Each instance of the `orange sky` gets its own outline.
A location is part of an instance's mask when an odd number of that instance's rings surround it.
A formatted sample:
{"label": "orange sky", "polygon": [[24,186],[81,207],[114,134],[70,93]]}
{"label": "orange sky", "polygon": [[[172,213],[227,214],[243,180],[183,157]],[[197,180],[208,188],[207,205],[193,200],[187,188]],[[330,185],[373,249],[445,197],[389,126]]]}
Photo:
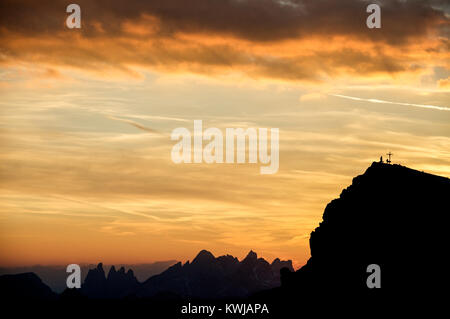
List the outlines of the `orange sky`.
{"label": "orange sky", "polygon": [[[309,258],[309,234],[320,222],[325,205],[381,155],[391,150],[397,163],[440,175],[450,176],[449,47],[449,13],[444,1],[382,1],[382,28],[369,30],[365,24],[365,2],[353,0],[281,1],[264,0],[226,1],[198,0],[188,2],[171,0],[145,1],[78,1],[82,11],[82,29],[65,28],[67,1],[1,1],[0,9],[0,265],[91,263],[138,263],[172,259],[191,260],[200,249],[208,249],[216,255],[230,253],[242,259],[251,248],[270,261],[276,257],[294,260],[297,267]],[[280,169],[276,175],[259,175],[259,165],[241,164],[173,164],[170,158],[171,147],[170,132],[177,127],[193,128],[193,120],[203,120],[204,127],[263,127],[280,129]]]}

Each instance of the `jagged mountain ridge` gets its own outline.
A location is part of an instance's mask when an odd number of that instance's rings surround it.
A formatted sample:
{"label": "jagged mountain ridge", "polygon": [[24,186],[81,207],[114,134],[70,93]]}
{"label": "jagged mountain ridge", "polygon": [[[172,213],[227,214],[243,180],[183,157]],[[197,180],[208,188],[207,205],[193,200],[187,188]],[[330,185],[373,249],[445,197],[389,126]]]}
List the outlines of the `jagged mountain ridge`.
{"label": "jagged mountain ridge", "polygon": [[110,267],[107,277],[103,268],[103,264],[99,263],[97,267],[89,270],[81,289],[82,294],[91,298],[122,298],[127,296],[150,297],[160,294],[171,294],[182,297],[218,298],[223,297],[243,297],[260,290],[273,288],[280,285],[280,269],[286,267],[293,271],[292,260],[282,261],[277,258],[270,264],[262,258],[258,258],[256,253],[252,251],[241,261],[230,255],[216,257],[206,250],[202,250],[191,262],[187,261],[184,265],[180,262],[170,267],[160,274],[152,277],[140,284],[130,268],[126,273],[123,267],[117,271],[114,266]]}
{"label": "jagged mountain ridge", "polygon": [[[35,273],[47,285],[56,293],[60,293],[66,289],[66,283],[67,273],[66,271],[67,265],[30,265],[32,266],[12,267],[0,267],[0,275],[29,273],[30,272]],[[116,265],[116,268],[124,267],[126,269],[132,269],[138,281],[144,281],[152,276],[160,273],[177,262],[176,260],[169,260],[165,261],[159,261],[151,263],[137,264],[124,264]],[[89,270],[96,267],[96,264],[79,264],[81,271],[81,280],[83,283]],[[113,265],[107,265],[103,264],[104,269],[109,268]]]}
{"label": "jagged mountain ridge", "polygon": [[[280,286],[280,269],[286,267],[293,272],[292,261],[281,261],[278,257],[270,264],[262,258],[258,258],[252,250],[242,262],[230,255],[215,257],[208,251],[202,250],[191,262],[187,262],[183,265],[179,262],[160,274],[152,276],[142,283],[138,281],[132,269],[125,271],[124,266],[117,270],[114,266],[110,266],[107,276],[102,262],[89,270],[80,289],[66,289],[60,294],[60,298],[67,299],[86,297],[93,299],[119,299],[129,297],[152,297],[166,294],[178,297],[218,298],[223,297],[242,297],[247,296],[254,292]],[[29,273],[5,275],[0,276],[0,292],[5,299],[58,299],[58,294],[54,293],[35,273]]]}
{"label": "jagged mountain ridge", "polygon": [[154,276],[145,281],[137,292],[137,296],[142,297],[152,297],[161,293],[173,293],[182,297],[214,298],[237,297],[244,297],[261,290],[273,288],[280,285],[280,280],[279,273],[281,268],[286,267],[293,272],[292,261],[281,261],[277,258],[270,264],[262,258],[258,258],[256,253],[252,251],[241,261],[234,257],[229,255],[221,256],[216,258],[209,252],[203,249],[192,262],[188,262],[183,265],[178,263],[159,275]]}
{"label": "jagged mountain ridge", "polygon": [[140,285],[132,270],[130,268],[126,273],[124,267],[122,267],[116,272],[115,266],[111,266],[107,277],[105,274],[102,263],[99,263],[97,267],[89,271],[81,288],[82,294],[91,298],[101,298],[105,299],[110,298],[123,298],[133,293]]}

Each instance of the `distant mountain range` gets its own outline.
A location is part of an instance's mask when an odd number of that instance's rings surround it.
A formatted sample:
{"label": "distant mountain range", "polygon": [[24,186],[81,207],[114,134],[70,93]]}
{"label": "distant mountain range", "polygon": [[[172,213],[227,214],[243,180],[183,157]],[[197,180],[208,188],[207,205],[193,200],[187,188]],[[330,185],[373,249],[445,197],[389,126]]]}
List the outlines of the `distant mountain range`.
{"label": "distant mountain range", "polygon": [[185,297],[209,298],[244,297],[248,296],[255,292],[280,286],[280,269],[285,267],[293,271],[292,263],[290,260],[286,261],[281,261],[277,258],[270,264],[262,258],[258,258],[256,253],[252,251],[241,261],[231,255],[221,256],[216,258],[209,252],[203,249],[191,263],[182,264],[178,263],[159,275],[152,277],[145,281],[137,291],[137,297],[152,297],[160,293],[170,292]]}
{"label": "distant mountain range", "polygon": [[[157,297],[161,295],[168,295],[179,298],[189,297],[200,298],[246,297],[255,292],[280,286],[280,269],[286,267],[290,271],[294,271],[291,260],[283,261],[277,258],[270,264],[262,258],[258,258],[256,253],[252,251],[241,261],[230,255],[215,257],[208,251],[202,250],[191,263],[187,261],[183,266],[180,261],[158,275],[152,276],[142,283],[138,281],[132,269],[125,270],[125,266],[116,271],[115,266],[111,266],[107,275],[101,262],[94,268],[89,269],[79,292],[77,293],[92,299],[116,299],[128,297],[137,297],[142,298]],[[34,299],[45,298],[53,298],[57,296],[36,274],[28,273],[0,276],[0,292],[6,297],[9,291],[14,291],[13,297],[20,296],[20,291],[27,291],[27,296]],[[26,289],[28,279],[32,289]],[[64,269],[59,269],[64,271],[64,281],[67,276]],[[19,288],[13,289],[16,281]]]}
{"label": "distant mountain range", "polygon": [[245,297],[255,292],[280,286],[280,269],[286,267],[293,272],[292,262],[276,259],[270,264],[262,258],[258,258],[256,253],[252,251],[241,261],[230,255],[215,257],[208,251],[202,250],[194,259],[192,263],[188,262],[183,265],[179,262],[160,274],[151,277],[140,285],[132,270],[125,271],[124,267],[117,271],[112,266],[107,276],[106,275],[101,262],[96,268],[89,270],[81,289],[82,294],[91,298],[122,298],[127,296],[144,297],[152,297],[162,294],[169,294],[180,297],[214,298],[233,297]]}
{"label": "distant mountain range", "polygon": [[[66,272],[66,266],[60,265],[51,266],[37,265],[32,266],[14,267],[0,267],[0,275],[9,274],[19,274],[31,272],[36,274],[47,285],[56,293],[62,293],[66,287],[66,279],[68,274]],[[143,282],[152,276],[162,272],[177,262],[176,260],[170,260],[166,261],[160,261],[152,263],[140,264],[123,264],[117,265],[117,269],[123,267],[127,269],[132,269],[138,281]],[[83,283],[89,270],[97,266],[94,264],[80,264],[81,270],[81,278]],[[108,269],[113,265],[103,265],[103,267]]]}

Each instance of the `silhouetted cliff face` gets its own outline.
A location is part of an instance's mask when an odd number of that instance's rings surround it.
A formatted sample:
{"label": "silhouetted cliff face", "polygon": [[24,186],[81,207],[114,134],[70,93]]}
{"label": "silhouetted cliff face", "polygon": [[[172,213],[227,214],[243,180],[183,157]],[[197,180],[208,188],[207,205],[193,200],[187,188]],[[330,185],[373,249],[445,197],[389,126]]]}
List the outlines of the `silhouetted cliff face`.
{"label": "silhouetted cliff face", "polygon": [[216,298],[227,297],[238,297],[247,296],[254,292],[279,286],[280,285],[279,274],[279,265],[282,264],[293,270],[291,261],[279,261],[274,262],[274,267],[251,251],[246,258],[239,262],[238,258],[228,255],[215,258],[210,252],[203,250],[197,256],[191,263],[182,264],[178,263],[159,275],[149,278],[138,291],[137,295],[141,297],[151,297],[163,293],[172,293],[184,297]]}
{"label": "silhouetted cliff face", "polygon": [[24,274],[6,275],[0,276],[0,300],[21,300],[25,299],[40,300],[51,300],[56,299],[57,295],[46,285],[42,281],[36,274],[32,273],[22,273]]}
{"label": "silhouetted cliff face", "polygon": [[432,283],[436,284],[436,273],[443,273],[441,261],[448,250],[444,245],[443,236],[443,219],[450,211],[450,179],[428,174],[397,165],[390,165],[379,163],[373,163],[364,174],[353,179],[352,185],[343,190],[339,198],[332,201],[326,206],[321,224],[311,234],[310,241],[311,257],[307,264],[295,273],[282,271],[282,287],[295,291],[316,289],[322,291],[344,290],[349,291],[369,291],[366,284],[368,264],[378,264],[381,268],[381,291],[402,291],[426,286]]}
{"label": "silhouetted cliff face", "polygon": [[99,263],[97,267],[93,269],[90,269],[82,286],[82,294],[91,298],[121,298],[127,296],[135,291],[139,285],[139,283],[131,269],[126,272],[124,267],[121,267],[117,272],[114,266],[111,266],[107,278],[103,269],[103,264]]}

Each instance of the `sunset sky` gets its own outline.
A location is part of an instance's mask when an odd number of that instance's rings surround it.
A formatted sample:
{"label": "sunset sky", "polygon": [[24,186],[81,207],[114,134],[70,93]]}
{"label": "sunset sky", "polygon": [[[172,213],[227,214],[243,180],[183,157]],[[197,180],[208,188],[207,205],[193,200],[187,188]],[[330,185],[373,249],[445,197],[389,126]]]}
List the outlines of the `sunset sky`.
{"label": "sunset sky", "polygon": [[[203,248],[217,255],[230,254],[243,258],[251,248],[269,261],[276,257],[293,260],[298,268],[309,258],[309,235],[321,220],[324,207],[372,163],[391,150],[394,162],[419,170],[450,177],[450,8],[447,1],[277,0],[244,0],[10,1],[0,0],[0,266],[81,263],[140,263],[172,259],[190,261]],[[179,126],[193,130],[193,120],[202,120],[204,128],[280,128],[280,168],[275,175],[260,175],[260,164],[173,164],[170,155],[174,142],[170,140],[171,131]],[[67,4],[76,2],[81,8],[82,29],[70,29],[65,26]],[[367,29],[367,4],[378,3],[381,7],[382,29]]]}

